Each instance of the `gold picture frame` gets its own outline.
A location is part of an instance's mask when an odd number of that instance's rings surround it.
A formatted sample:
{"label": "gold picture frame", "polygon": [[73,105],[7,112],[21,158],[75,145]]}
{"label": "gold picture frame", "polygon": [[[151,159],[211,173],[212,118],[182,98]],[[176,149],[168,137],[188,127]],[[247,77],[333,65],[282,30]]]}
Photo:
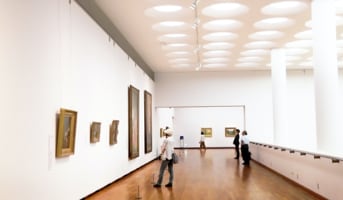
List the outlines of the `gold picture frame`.
{"label": "gold picture frame", "polygon": [[212,128],[201,128],[201,132],[203,132],[205,137],[212,137]]}
{"label": "gold picture frame", "polygon": [[99,122],[92,122],[90,129],[90,143],[95,143],[100,141],[101,124],[100,122]]}
{"label": "gold picture frame", "polygon": [[129,155],[128,155],[130,160],[139,156],[139,90],[131,85],[130,86],[128,90],[128,109],[129,115],[128,113],[129,134],[128,132],[129,138]]}
{"label": "gold picture frame", "polygon": [[148,91],[144,91],[144,125],[145,131],[144,135],[145,139],[145,153],[153,152],[152,151],[152,96]]}
{"label": "gold picture frame", "polygon": [[235,137],[236,133],[236,128],[234,127],[226,127],[225,130],[225,137]]}
{"label": "gold picture frame", "polygon": [[56,150],[56,157],[63,157],[68,156],[74,154],[75,146],[76,125],[77,121],[77,112],[72,110],[61,108],[58,117],[58,127],[57,131]]}
{"label": "gold picture frame", "polygon": [[110,132],[109,141],[110,145],[118,144],[117,143],[118,130],[119,120],[113,120],[110,127]]}

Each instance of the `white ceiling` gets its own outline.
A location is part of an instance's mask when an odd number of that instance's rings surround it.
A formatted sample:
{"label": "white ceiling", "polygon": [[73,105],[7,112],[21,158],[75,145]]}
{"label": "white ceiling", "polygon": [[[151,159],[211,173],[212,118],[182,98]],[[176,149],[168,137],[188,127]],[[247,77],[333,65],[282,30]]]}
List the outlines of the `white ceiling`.
{"label": "white ceiling", "polygon": [[[288,69],[304,69],[311,68],[312,49],[311,51],[311,0],[291,0],[286,1],[296,3],[298,7],[285,8],[285,0],[95,0],[95,2],[131,45],[145,62],[154,72],[197,71],[261,70],[270,70],[270,49],[286,47],[286,60]],[[343,7],[336,3],[338,55],[341,56],[343,49],[342,31],[343,13]],[[172,5],[180,10],[169,12],[158,12],[155,6],[164,6]],[[167,37],[171,34],[182,34],[183,37],[175,38]],[[164,26],[164,22],[172,22],[176,25],[171,27]],[[276,23],[269,23],[264,20],[270,18],[275,18]],[[219,27],[215,25],[220,21],[224,22],[225,26]],[[217,34],[224,34],[224,36],[213,36]],[[277,3],[273,9],[272,3]]]}

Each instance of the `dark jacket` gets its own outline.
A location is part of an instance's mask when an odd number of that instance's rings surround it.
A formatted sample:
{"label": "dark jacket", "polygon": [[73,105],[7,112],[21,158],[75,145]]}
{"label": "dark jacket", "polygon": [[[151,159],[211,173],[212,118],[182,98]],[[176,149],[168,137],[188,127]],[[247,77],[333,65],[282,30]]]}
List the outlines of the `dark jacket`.
{"label": "dark jacket", "polygon": [[237,146],[239,145],[239,134],[236,134],[234,140],[233,139],[233,144]]}

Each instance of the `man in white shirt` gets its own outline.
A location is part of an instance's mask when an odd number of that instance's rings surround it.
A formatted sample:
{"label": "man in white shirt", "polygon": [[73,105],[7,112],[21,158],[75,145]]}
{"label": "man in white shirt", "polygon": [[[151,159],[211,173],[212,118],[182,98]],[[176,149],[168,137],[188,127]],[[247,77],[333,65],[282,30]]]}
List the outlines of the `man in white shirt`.
{"label": "man in white shirt", "polygon": [[174,141],[172,137],[173,133],[172,129],[169,128],[164,131],[164,133],[166,138],[165,139],[161,147],[161,158],[162,162],[160,168],[159,177],[157,183],[154,184],[154,187],[161,187],[161,184],[163,179],[163,175],[166,168],[168,166],[169,177],[169,181],[168,184],[164,185],[167,187],[172,187],[173,183],[173,175],[174,177],[173,170],[173,164],[172,155],[174,152]]}
{"label": "man in white shirt", "polygon": [[250,162],[250,157],[249,146],[249,142],[250,142],[247,136],[247,131],[244,130],[242,133],[241,142],[241,151],[243,159],[244,160],[243,165],[245,165],[249,166]]}

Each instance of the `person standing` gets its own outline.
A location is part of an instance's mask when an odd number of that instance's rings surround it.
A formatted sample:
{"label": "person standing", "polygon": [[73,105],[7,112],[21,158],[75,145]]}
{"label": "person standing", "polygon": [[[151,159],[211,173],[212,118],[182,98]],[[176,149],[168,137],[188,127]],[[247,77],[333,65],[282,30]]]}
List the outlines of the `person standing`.
{"label": "person standing", "polygon": [[206,151],[205,138],[203,130],[201,133],[200,143],[199,141],[200,145],[200,150],[203,149],[205,149]]}
{"label": "person standing", "polygon": [[173,133],[172,129],[169,128],[164,131],[164,133],[166,138],[165,138],[161,147],[161,160],[162,160],[160,168],[158,180],[153,186],[156,187],[161,187],[161,184],[163,180],[163,177],[165,169],[168,167],[169,177],[169,182],[164,186],[168,187],[172,187],[173,183],[174,174],[173,171],[173,162],[172,155],[174,152],[174,142],[172,137]]}
{"label": "person standing", "polygon": [[244,160],[243,165],[245,165],[249,166],[250,162],[250,158],[249,145],[249,141],[250,143],[248,136],[247,131],[244,130],[242,133],[241,142],[241,149],[243,160]]}
{"label": "person standing", "polygon": [[233,143],[235,146],[236,155],[235,159],[239,159],[240,155],[239,148],[240,141],[239,140],[240,136],[239,135],[240,131],[239,129],[235,129],[236,134],[234,138]]}

